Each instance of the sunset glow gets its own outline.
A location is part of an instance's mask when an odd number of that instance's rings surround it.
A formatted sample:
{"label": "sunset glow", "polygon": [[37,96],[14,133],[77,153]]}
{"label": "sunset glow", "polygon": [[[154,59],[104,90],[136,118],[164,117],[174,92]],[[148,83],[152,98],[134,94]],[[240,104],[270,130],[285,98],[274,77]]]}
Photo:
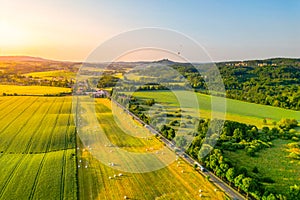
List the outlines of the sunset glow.
{"label": "sunset glow", "polygon": [[125,1],[71,1],[47,0],[43,1],[31,0],[26,1],[14,0],[6,1],[2,0],[0,8],[0,55],[29,55],[62,60],[83,61],[98,46],[110,38],[123,32],[146,27],[164,28],[180,32],[192,38],[205,47],[210,56],[215,60],[251,59],[282,56],[291,57],[296,57],[300,47],[298,19],[299,19],[299,5],[298,1],[280,2],[261,1],[241,2],[216,2],[206,3],[202,1],[178,2],[157,1],[153,2],[141,1],[137,2],[131,0]]}
{"label": "sunset glow", "polygon": [[17,25],[12,24],[7,21],[3,20],[1,20],[0,23],[0,43],[2,47],[19,46],[20,46],[26,43],[27,38],[26,31],[21,28],[16,26]]}

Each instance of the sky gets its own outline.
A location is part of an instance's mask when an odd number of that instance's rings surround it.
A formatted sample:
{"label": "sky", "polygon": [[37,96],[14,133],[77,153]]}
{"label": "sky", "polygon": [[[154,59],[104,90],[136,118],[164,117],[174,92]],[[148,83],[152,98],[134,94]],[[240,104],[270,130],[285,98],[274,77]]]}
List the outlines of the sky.
{"label": "sky", "polygon": [[[300,1],[296,0],[249,0],[245,1],[235,0],[213,0],[209,1],[201,0],[190,1],[168,0],[113,0],[109,1],[99,0],[42,0],[0,0],[0,55],[28,55],[60,60],[85,61],[95,49],[110,39],[125,32],[146,27],[153,27],[175,31],[185,35],[197,42],[205,51],[210,59],[214,61],[256,59],[274,57],[300,57],[300,28],[299,24],[300,16]],[[139,59],[159,59],[159,56],[152,56],[139,54]],[[184,54],[189,55],[195,54],[194,49],[187,49]],[[201,56],[191,56],[194,61],[204,61]],[[166,37],[164,43],[175,43]],[[151,51],[143,51],[147,53],[151,55]],[[125,56],[119,55],[126,60]]]}

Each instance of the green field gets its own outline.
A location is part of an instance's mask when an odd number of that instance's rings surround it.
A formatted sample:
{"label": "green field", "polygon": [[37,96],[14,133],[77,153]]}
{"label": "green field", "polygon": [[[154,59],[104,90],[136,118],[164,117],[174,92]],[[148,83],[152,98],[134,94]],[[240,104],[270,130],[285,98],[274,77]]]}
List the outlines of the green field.
{"label": "green field", "polygon": [[0,95],[4,95],[2,94],[5,93],[8,95],[15,95],[13,94],[21,95],[56,95],[62,93],[69,93],[71,92],[71,88],[56,87],[44,86],[25,86],[7,85],[0,85]]}
{"label": "green field", "polygon": [[[131,173],[122,170],[122,165],[126,164],[134,170],[140,168],[141,162],[137,160],[128,161],[121,156],[117,162],[120,166],[111,167],[97,157],[97,153],[106,148],[99,140],[99,135],[89,129],[85,129],[87,137],[77,137],[79,150],[76,151],[75,125],[73,120],[72,107],[72,97],[6,96],[1,96],[0,101],[0,199],[123,199],[125,195],[132,199],[200,199],[198,190],[202,188],[205,199],[221,199],[225,197],[224,193],[214,191],[215,187],[186,163],[180,159],[178,161],[169,163],[166,167],[146,173]],[[165,152],[165,157],[169,157],[169,152],[161,149],[165,146],[144,127],[130,117],[120,108],[116,106],[111,107],[111,102],[107,99],[96,99],[95,109],[96,117],[92,123],[93,127],[100,125],[109,141],[119,149],[134,153]],[[258,157],[251,158],[238,151],[234,153],[230,152],[226,154],[238,166],[244,165],[251,171],[254,165],[258,167],[260,175],[272,177],[275,181],[274,187],[283,188],[288,184],[300,182],[297,175],[299,168],[299,162],[283,159],[288,153],[282,150],[285,141],[274,141],[274,147],[258,153]],[[276,121],[284,117],[298,119],[298,112],[265,106],[251,104],[227,99],[227,117],[240,121],[247,120],[259,124],[262,118],[271,118]],[[169,92],[138,92],[133,95],[143,98],[156,98],[156,102],[160,102],[164,106],[166,111],[173,111],[179,107],[176,98]],[[200,115],[209,116],[210,108],[208,96],[196,94],[201,103]],[[106,155],[109,159],[116,157],[117,149],[110,148],[112,151]],[[79,112],[88,116],[91,108],[87,107]],[[21,90],[30,91],[29,87],[14,86]],[[188,101],[188,93],[180,94]],[[91,145],[92,150],[82,143]],[[91,102],[91,97],[81,97],[87,99]],[[43,86],[36,89],[42,91]],[[261,112],[254,112],[259,108]],[[114,177],[120,173],[124,175]],[[195,109],[187,106],[187,109]]]}
{"label": "green field", "polygon": [[[224,193],[214,191],[214,186],[198,173],[190,166],[180,159],[177,161],[181,162],[178,166],[176,161],[165,167],[159,170],[145,173],[133,173],[121,171],[124,159],[120,159],[115,167],[108,166],[97,159],[97,151],[89,152],[87,147],[80,144],[81,148],[78,158],[81,162],[79,170],[79,197],[84,198],[89,197],[89,199],[123,199],[124,195],[132,199],[200,199],[199,194],[199,189],[203,189],[203,199],[224,199]],[[126,128],[122,129],[118,128],[117,122],[114,121],[111,111],[110,102],[106,99],[98,99],[96,107],[97,117],[106,135],[113,144],[126,151],[146,153],[146,149],[153,147],[153,151],[158,151],[163,147],[162,143],[153,136],[147,136],[147,139],[143,137],[139,138],[132,136],[136,134],[136,130],[142,130],[147,133],[146,129],[130,118],[128,119],[128,115],[121,112],[123,110],[113,107],[114,112],[119,112],[117,121],[123,117],[127,117],[126,123],[130,126],[123,124]],[[99,150],[105,148],[101,142],[97,142],[96,134],[93,139],[90,134],[89,141],[87,141],[91,148]],[[126,164],[133,168],[140,164],[138,160],[132,160]],[[118,151],[113,147],[109,157],[114,157]],[[118,175],[119,173],[123,173],[122,177],[117,176],[115,179],[114,175]],[[87,107],[84,113],[88,115],[89,110]],[[109,178],[111,175],[112,179]]]}
{"label": "green field", "polygon": [[288,154],[285,145],[291,142],[291,141],[276,139],[278,140],[273,141],[274,147],[262,150],[257,153],[257,156],[253,157],[248,156],[245,151],[228,152],[227,150],[225,153],[226,157],[228,157],[234,165],[239,167],[243,166],[247,168],[248,172],[254,174],[252,171],[254,167],[258,167],[258,173],[255,175],[261,178],[264,177],[268,177],[272,178],[275,182],[271,184],[265,183],[273,188],[277,193],[287,194],[287,189],[291,186],[295,184],[299,185],[300,181],[300,161],[287,158]]}
{"label": "green field", "polygon": [[76,186],[76,173],[75,134],[75,128],[71,111],[72,98],[68,97],[20,97],[10,96],[8,97],[0,97],[0,110],[1,108],[0,128],[0,199],[77,199]]}
{"label": "green field", "polygon": [[[276,107],[262,105],[251,103],[244,102],[230,99],[226,99],[226,120],[238,121],[244,123],[251,124],[255,125],[260,128],[266,124],[263,124],[263,119],[267,119],[268,126],[271,126],[271,122],[276,121],[276,122],[283,118],[294,118],[300,122],[300,112],[298,111],[289,110]],[[176,91],[176,93],[181,100],[178,100],[172,92],[168,91],[146,91],[144,92],[137,92],[133,93],[133,96],[144,99],[149,99],[153,98],[157,102],[162,104],[166,110],[174,109],[174,107],[178,109],[179,105],[183,108],[189,109],[189,104],[192,105],[191,99],[195,93],[187,91]],[[196,93],[199,104],[200,112],[200,117],[207,118],[211,118],[211,97],[207,95]],[[215,114],[224,109],[220,106],[224,102],[224,98],[220,97],[214,97],[215,107]],[[180,105],[179,101],[183,101],[185,105]]]}
{"label": "green field", "polygon": [[[17,96],[0,97],[1,118],[0,123],[0,199],[122,199],[126,195],[132,199],[200,199],[198,190],[203,189],[203,199],[223,199],[225,195],[221,191],[214,192],[215,187],[190,166],[180,159],[178,164],[174,162],[162,169],[146,173],[135,173],[123,172],[116,168],[110,167],[102,163],[85,147],[79,142],[80,151],[76,154],[75,126],[71,109],[72,97],[47,97]],[[147,138],[136,138],[139,132],[147,132],[145,128],[141,126],[134,120],[124,123],[123,118],[128,118],[126,113],[121,114],[117,120],[124,129],[119,128],[113,120],[108,100],[102,99],[97,101],[96,111],[97,117],[112,143],[129,152],[146,152],[145,148],[159,150],[164,145],[154,137],[147,134]],[[107,177],[122,173],[121,177],[111,179]],[[141,164],[133,162],[133,166]],[[97,144],[90,144],[97,148]],[[78,138],[79,141],[84,138]]]}

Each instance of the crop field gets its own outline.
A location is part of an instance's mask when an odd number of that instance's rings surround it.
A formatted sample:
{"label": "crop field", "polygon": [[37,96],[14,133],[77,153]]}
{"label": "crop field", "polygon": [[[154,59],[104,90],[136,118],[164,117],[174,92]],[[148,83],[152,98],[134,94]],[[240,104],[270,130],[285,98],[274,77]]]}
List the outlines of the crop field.
{"label": "crop field", "polygon": [[[226,99],[226,120],[238,121],[244,123],[251,124],[255,125],[260,128],[266,124],[263,124],[263,119],[267,119],[267,125],[270,127],[273,121],[278,121],[283,118],[294,118],[299,121],[300,119],[300,112],[298,111],[289,110],[276,107],[262,105],[251,103],[244,102],[230,99]],[[133,96],[144,99],[155,99],[155,101],[163,105],[166,111],[171,110],[175,108],[179,108],[179,102],[175,95],[170,91],[144,91],[142,92],[137,92],[133,93]],[[207,95],[196,93],[199,104],[200,113],[200,117],[205,118],[211,118],[211,97]],[[192,92],[186,91],[176,91],[180,99],[186,103],[184,104],[189,104],[190,99],[192,95]],[[220,97],[214,97],[215,107],[214,107],[217,114],[222,108],[218,105],[223,105],[220,102],[224,101],[224,98]],[[180,106],[184,108],[188,108],[184,105],[180,105]]]}
{"label": "crop field", "polygon": [[55,70],[51,71],[35,72],[24,74],[22,75],[26,76],[30,76],[34,77],[45,78],[60,77],[69,79],[70,78],[75,78],[76,74],[76,73],[68,71],[62,70]]}
{"label": "crop field", "polygon": [[[300,180],[300,161],[287,158],[288,154],[285,145],[291,142],[291,141],[277,139],[271,143],[275,146],[271,148],[259,151],[255,157],[250,157],[243,151],[230,152],[226,151],[225,155],[228,157],[235,166],[243,166],[247,168],[248,172],[253,174],[252,169],[257,166],[258,172],[256,175],[261,178],[264,177],[271,177],[275,182],[269,185],[277,191],[283,194],[287,194],[288,188],[295,184],[299,184]],[[268,183],[265,184],[268,185]]]}
{"label": "crop field", "polygon": [[53,95],[63,93],[70,93],[72,89],[68,88],[57,87],[43,86],[25,86],[7,85],[0,85],[0,95],[4,95],[2,94],[5,93],[11,95],[17,94],[18,95],[44,95],[48,94]]}
{"label": "crop field", "polygon": [[1,108],[0,126],[0,199],[77,199],[76,166],[75,137],[75,128],[71,111],[71,105],[72,101],[71,97],[27,97],[7,96],[5,97],[0,97],[0,110]]}
{"label": "crop field", "polygon": [[[220,191],[214,192],[215,186],[213,185],[180,158],[163,168],[143,173],[133,173],[122,170],[122,159],[113,166],[108,166],[108,163],[99,160],[97,156],[97,152],[105,149],[104,145],[97,141],[97,134],[89,135],[88,146],[81,143],[78,144],[78,161],[79,198],[100,199],[124,199],[124,195],[131,199],[201,199],[199,196],[199,188],[203,191],[202,199],[225,199],[224,193]],[[147,153],[147,150],[161,153],[163,145],[158,139],[149,133],[149,131],[122,111],[122,109],[115,106],[111,107],[110,101],[106,99],[96,99],[97,103],[95,109],[98,122],[113,146],[107,148],[111,149],[108,154],[112,159],[120,149],[135,153]],[[138,160],[131,160],[126,163],[134,169],[139,167],[140,163]],[[87,107],[83,113],[88,114],[89,110]],[[77,140],[86,140],[85,136]],[[126,123],[122,120],[126,117]],[[94,140],[91,136],[95,136]],[[164,156],[168,156],[166,152]],[[113,110],[114,116],[113,115],[111,110]]]}
{"label": "crop field", "polygon": [[[152,172],[142,173],[128,173],[102,163],[85,147],[81,144],[78,153],[79,158],[76,162],[75,137],[75,126],[71,109],[72,97],[47,97],[17,96],[0,97],[0,167],[0,199],[123,199],[125,195],[132,199],[200,199],[198,190],[202,189],[202,199],[222,199],[226,196],[220,191],[214,192],[215,187],[190,166],[179,158],[178,161],[172,163],[166,167]],[[112,144],[129,152],[137,153],[145,152],[148,147],[152,151],[160,150],[164,145],[152,135],[136,121],[132,120],[124,122],[128,115],[119,108],[115,108],[113,112],[119,112],[118,118],[114,122],[109,100],[97,99],[96,109],[97,117]],[[115,178],[114,174],[123,174]],[[140,165],[133,161],[132,165]],[[77,177],[80,183],[77,187]],[[113,177],[113,179],[109,179],[109,175]],[[79,186],[79,194],[77,189]]]}

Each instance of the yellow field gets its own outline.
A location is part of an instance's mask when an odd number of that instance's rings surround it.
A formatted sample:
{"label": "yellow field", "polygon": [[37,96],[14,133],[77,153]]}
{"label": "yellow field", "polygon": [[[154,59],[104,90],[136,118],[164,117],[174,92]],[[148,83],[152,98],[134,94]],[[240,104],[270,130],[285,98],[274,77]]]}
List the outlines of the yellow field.
{"label": "yellow field", "polygon": [[44,78],[60,77],[67,78],[75,78],[76,74],[76,73],[63,70],[55,70],[51,71],[37,72],[35,72],[24,74],[22,75],[27,76],[28,76]]}
{"label": "yellow field", "polygon": [[51,94],[51,95],[63,93],[69,93],[71,92],[71,88],[54,87],[44,86],[25,86],[7,85],[0,85],[0,95],[4,95],[2,94],[4,93],[12,95],[16,94],[19,95],[42,95]]}

